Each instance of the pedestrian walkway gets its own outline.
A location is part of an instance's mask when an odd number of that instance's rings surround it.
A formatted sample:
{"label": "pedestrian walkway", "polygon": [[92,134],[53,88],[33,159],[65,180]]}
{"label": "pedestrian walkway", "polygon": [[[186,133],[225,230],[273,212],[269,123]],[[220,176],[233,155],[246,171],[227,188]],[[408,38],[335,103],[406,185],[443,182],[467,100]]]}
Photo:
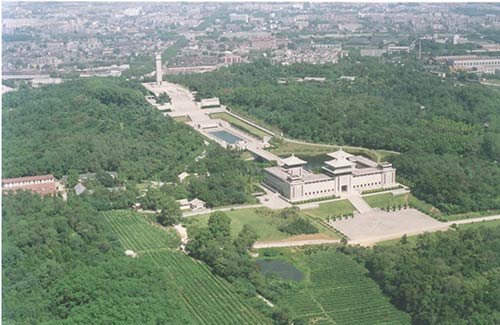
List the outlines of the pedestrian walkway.
{"label": "pedestrian walkway", "polygon": [[285,241],[263,242],[256,242],[253,246],[254,249],[269,248],[287,247],[306,246],[312,245],[333,244],[337,244],[341,241],[337,239],[310,239],[312,240],[289,241]]}
{"label": "pedestrian walkway", "polygon": [[363,199],[360,195],[348,195],[346,197],[353,206],[361,213],[367,213],[373,211],[373,210]]}

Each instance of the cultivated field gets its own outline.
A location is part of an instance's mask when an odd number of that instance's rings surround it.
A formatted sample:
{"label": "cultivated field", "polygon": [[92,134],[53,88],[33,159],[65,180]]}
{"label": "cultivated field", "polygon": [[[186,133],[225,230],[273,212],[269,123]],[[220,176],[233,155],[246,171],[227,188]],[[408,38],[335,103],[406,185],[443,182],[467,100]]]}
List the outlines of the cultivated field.
{"label": "cultivated field", "polygon": [[146,216],[131,212],[132,211],[115,211],[111,212],[103,212],[104,216],[118,237],[119,240],[124,249],[130,249],[140,254],[141,252],[165,248],[169,248],[176,249],[180,244],[180,240],[176,232],[172,229],[165,230],[158,227],[152,226]]}
{"label": "cultivated field", "polygon": [[281,297],[278,303],[288,308],[294,319],[324,324],[410,324],[409,316],[397,310],[381,292],[377,285],[365,275],[365,270],[350,258],[333,250],[316,252],[311,255],[305,255],[304,259],[310,270],[310,282],[305,286],[290,290]]}
{"label": "cultivated field", "polygon": [[160,228],[153,227],[146,218],[128,211],[103,212],[103,214],[125,249],[131,249],[139,253],[139,258],[150,259],[163,268],[173,284],[178,290],[172,293],[181,299],[197,324],[266,324],[271,323],[264,316],[250,306],[250,301],[236,293],[230,283],[220,277],[214,276],[206,265],[193,259],[175,248],[178,244],[179,240],[175,233],[170,229],[166,231]]}

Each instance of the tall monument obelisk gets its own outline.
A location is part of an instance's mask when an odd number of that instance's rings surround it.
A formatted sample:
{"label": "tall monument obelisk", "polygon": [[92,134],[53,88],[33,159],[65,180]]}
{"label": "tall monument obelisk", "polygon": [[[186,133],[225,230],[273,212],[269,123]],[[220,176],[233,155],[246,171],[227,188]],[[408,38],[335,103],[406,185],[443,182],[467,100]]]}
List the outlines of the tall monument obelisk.
{"label": "tall monument obelisk", "polygon": [[162,76],[163,78],[162,69],[161,54],[156,53],[156,84],[157,86],[161,86],[162,84]]}

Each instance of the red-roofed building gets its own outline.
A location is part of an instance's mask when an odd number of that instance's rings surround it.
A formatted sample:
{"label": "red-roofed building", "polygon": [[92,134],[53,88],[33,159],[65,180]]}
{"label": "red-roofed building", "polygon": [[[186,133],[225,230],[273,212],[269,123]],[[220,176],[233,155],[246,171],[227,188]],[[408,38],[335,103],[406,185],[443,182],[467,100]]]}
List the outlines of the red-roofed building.
{"label": "red-roofed building", "polygon": [[28,190],[32,191],[41,195],[56,195],[56,180],[54,176],[50,174],[51,175],[47,175],[24,177],[19,178],[3,179],[2,182],[2,190],[5,194],[5,192],[21,190]]}

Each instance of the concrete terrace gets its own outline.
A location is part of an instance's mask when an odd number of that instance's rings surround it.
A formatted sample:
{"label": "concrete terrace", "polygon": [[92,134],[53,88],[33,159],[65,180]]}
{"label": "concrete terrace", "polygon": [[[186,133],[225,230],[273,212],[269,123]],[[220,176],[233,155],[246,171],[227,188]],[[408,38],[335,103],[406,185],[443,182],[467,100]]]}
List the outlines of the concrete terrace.
{"label": "concrete terrace", "polygon": [[387,212],[380,210],[373,209],[372,211],[357,214],[352,218],[345,219],[334,221],[330,221],[329,224],[340,231],[348,237],[351,244],[369,245],[381,241],[395,238],[399,238],[405,235],[414,235],[429,231],[447,230],[450,224],[441,222],[434,219],[415,209],[405,209],[397,211]]}

